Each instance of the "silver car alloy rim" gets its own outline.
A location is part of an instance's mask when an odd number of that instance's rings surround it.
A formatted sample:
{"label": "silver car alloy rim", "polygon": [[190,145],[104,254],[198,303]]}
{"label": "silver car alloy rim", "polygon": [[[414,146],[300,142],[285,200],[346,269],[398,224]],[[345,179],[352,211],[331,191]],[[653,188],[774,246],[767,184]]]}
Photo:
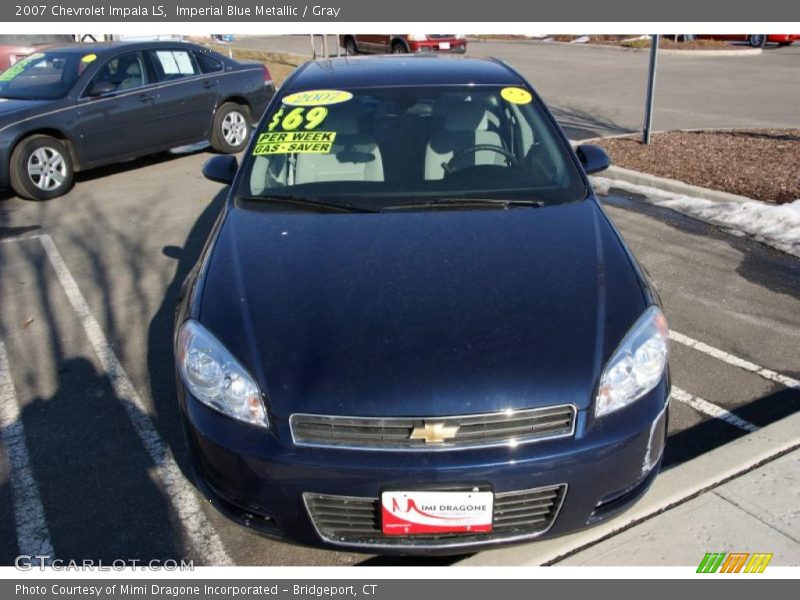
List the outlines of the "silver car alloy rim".
{"label": "silver car alloy rim", "polygon": [[67,165],[61,153],[54,148],[45,146],[35,150],[29,157],[27,165],[27,171],[30,179],[36,187],[44,191],[51,191],[56,189],[63,185],[67,176]]}
{"label": "silver car alloy rim", "polygon": [[224,118],[222,124],[222,133],[226,142],[232,146],[239,146],[243,144],[246,138],[247,130],[247,126],[243,113],[236,111],[230,111]]}

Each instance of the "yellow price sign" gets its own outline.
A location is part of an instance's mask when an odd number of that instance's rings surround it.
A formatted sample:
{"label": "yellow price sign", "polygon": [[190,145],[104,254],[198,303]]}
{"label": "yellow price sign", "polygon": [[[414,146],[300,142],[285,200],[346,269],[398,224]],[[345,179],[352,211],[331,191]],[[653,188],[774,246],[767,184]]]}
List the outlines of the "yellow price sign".
{"label": "yellow price sign", "polygon": [[281,108],[274,114],[268,127],[268,131],[274,131],[280,124],[280,128],[285,131],[291,131],[296,129],[305,123],[302,129],[309,130],[314,130],[324,121],[328,114],[328,109],[323,106],[316,106],[306,112],[305,107],[296,107],[287,114],[285,114],[285,108]]}
{"label": "yellow price sign", "polygon": [[300,107],[319,106],[325,106],[345,102],[353,98],[352,93],[339,90],[309,90],[292,94],[285,96],[282,100],[283,104]]}
{"label": "yellow price sign", "polygon": [[511,103],[518,104],[527,104],[531,102],[533,98],[530,92],[522,88],[516,87],[506,87],[501,90],[501,94],[502,98]]}

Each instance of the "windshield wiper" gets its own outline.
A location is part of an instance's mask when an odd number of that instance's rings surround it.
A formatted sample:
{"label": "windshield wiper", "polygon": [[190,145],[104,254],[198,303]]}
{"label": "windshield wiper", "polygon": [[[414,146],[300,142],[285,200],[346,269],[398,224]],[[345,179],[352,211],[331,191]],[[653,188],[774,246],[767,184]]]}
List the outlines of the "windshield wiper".
{"label": "windshield wiper", "polygon": [[293,205],[327,209],[341,212],[362,213],[379,212],[378,209],[370,207],[348,203],[339,203],[292,195],[280,195],[273,194],[269,195],[251,195],[239,196],[240,199],[246,201]]}
{"label": "windshield wiper", "polygon": [[435,208],[444,206],[449,207],[495,207],[505,209],[516,207],[526,207],[537,208],[545,205],[544,201],[533,199],[504,199],[482,198],[442,198],[423,202],[419,202],[395,204],[386,205],[383,209],[384,211],[393,210],[405,210],[423,208]]}

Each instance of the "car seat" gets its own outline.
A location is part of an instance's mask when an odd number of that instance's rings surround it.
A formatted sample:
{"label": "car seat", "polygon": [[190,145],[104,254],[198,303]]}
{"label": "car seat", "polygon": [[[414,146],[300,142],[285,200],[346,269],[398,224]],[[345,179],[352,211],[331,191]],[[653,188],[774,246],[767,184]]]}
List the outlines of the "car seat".
{"label": "car seat", "polygon": [[359,117],[360,113],[356,100],[343,104],[332,106],[329,114],[319,130],[336,132],[336,138],[329,153],[321,154],[297,154],[296,158],[294,180],[295,184],[331,181],[384,181],[384,174],[381,153],[375,139],[371,136],[360,131]]}
{"label": "car seat", "polygon": [[[444,120],[444,129],[432,136],[427,146],[425,156],[425,180],[442,180],[445,173],[444,165],[448,163],[456,153],[483,144],[504,148],[500,135],[490,128],[490,114],[482,104],[472,101],[450,105]],[[480,150],[463,156],[453,165],[456,169],[476,165],[506,165],[506,159],[502,154],[489,150]]]}
{"label": "car seat", "polygon": [[135,56],[124,56],[119,59],[118,64],[117,71],[111,79],[111,82],[116,85],[118,90],[122,90],[134,88],[143,85],[143,81],[141,64],[139,58]]}

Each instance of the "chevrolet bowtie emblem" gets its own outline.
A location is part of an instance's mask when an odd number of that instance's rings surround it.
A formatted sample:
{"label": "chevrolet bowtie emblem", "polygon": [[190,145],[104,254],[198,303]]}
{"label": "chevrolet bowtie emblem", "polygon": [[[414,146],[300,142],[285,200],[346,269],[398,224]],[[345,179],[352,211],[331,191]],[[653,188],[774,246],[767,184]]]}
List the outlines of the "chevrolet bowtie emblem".
{"label": "chevrolet bowtie emblem", "polygon": [[459,425],[446,425],[440,422],[436,423],[424,422],[424,425],[415,427],[412,431],[409,439],[416,440],[422,440],[426,443],[442,443],[455,437],[459,429]]}

